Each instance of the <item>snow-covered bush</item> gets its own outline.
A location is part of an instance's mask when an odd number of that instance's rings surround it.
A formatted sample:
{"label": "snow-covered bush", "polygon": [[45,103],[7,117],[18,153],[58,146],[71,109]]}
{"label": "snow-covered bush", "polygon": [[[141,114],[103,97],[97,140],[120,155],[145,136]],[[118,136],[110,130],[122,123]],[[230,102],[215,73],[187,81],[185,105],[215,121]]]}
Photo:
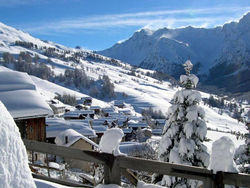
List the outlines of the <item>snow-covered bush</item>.
{"label": "snow-covered bush", "polygon": [[235,147],[233,142],[229,137],[225,136],[222,137],[214,142],[213,142],[212,146],[212,150],[209,168],[213,170],[215,172],[219,171],[230,172],[238,172],[238,171],[235,164],[233,159],[235,151]]}
{"label": "snow-covered bush", "polygon": [[241,173],[246,173],[250,174],[250,135],[249,133],[244,136],[246,137],[245,144],[241,145],[236,149],[234,157],[235,162],[237,166],[237,167]]}
{"label": "snow-covered bush", "polygon": [[[201,100],[201,96],[199,92],[192,90],[196,86],[198,82],[198,78],[194,75],[190,73],[192,67],[192,63],[188,60],[184,65],[186,71],[186,75],[182,75],[180,79],[184,87],[184,89],[177,91],[175,95],[174,94],[173,104],[168,111],[168,117],[165,126],[163,130],[163,135],[161,141],[160,141],[158,157],[160,161],[175,163],[194,166],[205,167],[209,166],[209,155],[206,146],[202,143],[206,137],[207,131],[207,127],[204,118],[205,114],[204,110],[200,107],[198,105]],[[197,187],[199,183],[197,181],[163,175],[162,179],[160,175],[154,175],[154,182],[157,182],[162,185],[172,187]]]}
{"label": "snow-covered bush", "polygon": [[31,188],[36,187],[29,168],[28,163],[28,158],[27,153],[17,126],[16,125],[13,119],[0,100],[0,187],[6,188],[9,187],[27,187]]}

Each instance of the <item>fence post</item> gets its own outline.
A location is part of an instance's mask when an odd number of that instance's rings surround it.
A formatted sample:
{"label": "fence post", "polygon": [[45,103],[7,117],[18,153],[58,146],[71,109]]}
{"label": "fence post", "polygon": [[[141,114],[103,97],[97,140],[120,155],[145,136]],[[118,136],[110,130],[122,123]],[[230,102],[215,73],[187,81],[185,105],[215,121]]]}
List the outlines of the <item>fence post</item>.
{"label": "fence post", "polygon": [[121,185],[121,171],[120,166],[119,157],[116,157],[114,156],[108,160],[104,165],[104,183],[107,184],[114,184]]}
{"label": "fence post", "polygon": [[222,171],[218,171],[215,176],[215,182],[216,188],[224,188],[223,177],[223,172]]}
{"label": "fence post", "polygon": [[216,188],[215,179],[213,178],[213,174],[211,177],[207,177],[203,182],[203,186],[201,187],[206,188]]}

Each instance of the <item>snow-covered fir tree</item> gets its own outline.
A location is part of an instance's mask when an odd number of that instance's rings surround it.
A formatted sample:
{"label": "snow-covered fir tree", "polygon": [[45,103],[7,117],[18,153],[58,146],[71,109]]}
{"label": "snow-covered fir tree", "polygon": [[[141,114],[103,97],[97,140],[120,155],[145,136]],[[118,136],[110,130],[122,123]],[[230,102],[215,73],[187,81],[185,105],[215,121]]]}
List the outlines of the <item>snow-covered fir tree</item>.
{"label": "snow-covered fir tree", "polygon": [[[250,133],[248,133],[246,134],[245,135],[245,144],[239,146],[235,152],[234,159],[236,164],[238,168],[241,173],[245,173],[250,174]],[[249,124],[248,126],[248,130],[250,131]]]}
{"label": "snow-covered fir tree", "polygon": [[[201,100],[201,94],[197,91],[193,90],[196,86],[199,80],[194,74],[189,74],[193,66],[189,60],[184,63],[184,68],[186,72],[186,75],[181,75],[180,81],[184,88],[176,92],[173,101],[173,105],[169,108],[167,120],[165,126],[163,130],[163,135],[160,143],[158,156],[160,161],[175,163],[194,166],[205,167],[209,166],[209,155],[206,147],[203,143],[207,133],[207,127],[204,118],[205,113],[203,109],[198,105]],[[199,182],[194,180],[191,180],[163,175],[165,176],[155,176],[155,182],[157,182],[161,185],[171,187],[191,188],[198,186]]]}

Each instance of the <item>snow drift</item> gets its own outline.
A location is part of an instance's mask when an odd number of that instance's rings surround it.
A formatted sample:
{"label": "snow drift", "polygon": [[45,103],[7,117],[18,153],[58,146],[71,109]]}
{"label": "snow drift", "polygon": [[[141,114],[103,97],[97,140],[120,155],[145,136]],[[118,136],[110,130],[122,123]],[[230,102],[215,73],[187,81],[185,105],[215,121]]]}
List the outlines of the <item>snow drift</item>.
{"label": "snow drift", "polygon": [[233,142],[229,137],[225,136],[222,137],[214,142],[212,146],[212,151],[211,158],[210,169],[213,169],[216,174],[217,171],[232,172],[238,172],[238,171],[235,164],[233,159],[235,151],[235,147]]}
{"label": "snow drift", "polygon": [[2,188],[11,187],[15,188],[16,187],[31,188],[36,187],[29,168],[28,163],[28,159],[25,147],[22,141],[18,128],[15,124],[13,119],[0,100],[0,187]]}
{"label": "snow drift", "polygon": [[103,152],[110,153],[116,155],[120,155],[122,154],[119,149],[119,145],[121,141],[124,134],[122,130],[118,128],[113,128],[104,132],[104,134],[101,138],[99,146],[101,151]]}

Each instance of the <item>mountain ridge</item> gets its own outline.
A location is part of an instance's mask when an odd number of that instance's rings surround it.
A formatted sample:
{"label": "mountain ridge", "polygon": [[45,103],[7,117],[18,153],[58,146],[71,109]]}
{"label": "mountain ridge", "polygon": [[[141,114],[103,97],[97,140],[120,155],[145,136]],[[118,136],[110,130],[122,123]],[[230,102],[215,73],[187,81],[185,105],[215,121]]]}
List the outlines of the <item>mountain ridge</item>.
{"label": "mountain ridge", "polygon": [[[212,68],[216,68],[216,65],[226,62],[224,69],[228,69],[227,65],[234,64],[242,64],[244,67],[244,71],[249,71],[249,65],[248,60],[250,56],[250,11],[237,22],[232,22],[210,29],[189,27],[173,29],[163,28],[153,31],[147,29],[143,29],[134,33],[128,40],[116,44],[106,50],[100,51],[97,53],[110,57],[115,58],[136,66],[148,69],[160,71],[171,75],[177,78],[182,72],[182,66],[180,66],[187,58],[199,66],[197,73],[201,76],[203,80],[213,79],[210,73]],[[243,68],[239,66],[234,72],[235,73]],[[214,85],[215,82],[205,82]],[[241,88],[234,90],[237,91],[241,91]],[[237,75],[237,79],[241,76]],[[250,83],[248,79],[246,83]],[[226,90],[230,90],[227,86]],[[221,87],[221,84],[216,86]],[[223,76],[230,76],[226,74]]]}

